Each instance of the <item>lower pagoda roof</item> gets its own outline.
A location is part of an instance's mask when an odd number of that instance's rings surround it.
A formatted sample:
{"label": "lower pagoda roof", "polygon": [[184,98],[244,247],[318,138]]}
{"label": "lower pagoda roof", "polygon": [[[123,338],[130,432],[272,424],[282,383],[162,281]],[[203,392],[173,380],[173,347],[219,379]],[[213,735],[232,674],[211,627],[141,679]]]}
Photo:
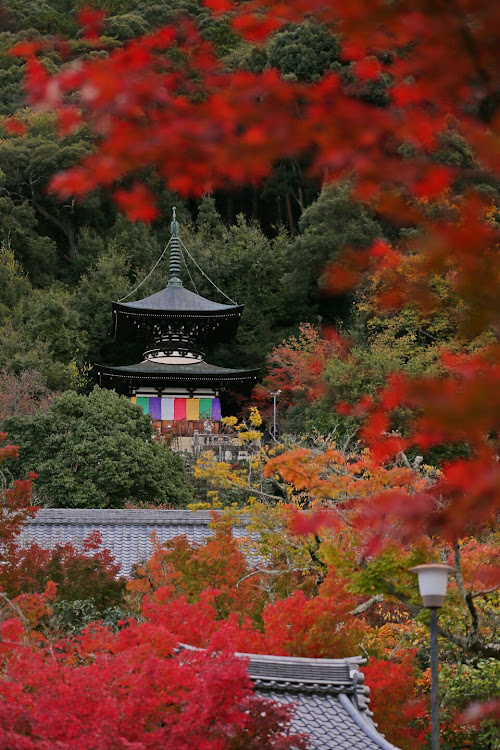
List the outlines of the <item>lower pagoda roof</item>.
{"label": "lower pagoda roof", "polygon": [[201,384],[206,385],[213,383],[220,385],[232,383],[239,383],[256,381],[259,370],[255,369],[248,369],[238,370],[216,366],[203,361],[190,364],[161,364],[149,359],[137,364],[118,367],[111,367],[96,365],[97,376],[100,384],[105,380],[118,382],[122,380],[126,382],[152,384],[158,383],[163,385],[184,383],[192,385]]}

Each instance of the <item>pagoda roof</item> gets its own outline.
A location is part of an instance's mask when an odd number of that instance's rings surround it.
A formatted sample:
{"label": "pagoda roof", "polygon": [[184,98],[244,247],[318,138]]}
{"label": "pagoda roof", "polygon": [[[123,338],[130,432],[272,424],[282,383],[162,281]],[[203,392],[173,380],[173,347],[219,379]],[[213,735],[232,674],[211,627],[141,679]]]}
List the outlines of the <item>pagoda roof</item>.
{"label": "pagoda roof", "polygon": [[160,291],[140,300],[133,302],[112,302],[113,308],[120,311],[133,311],[145,314],[157,312],[165,313],[169,312],[176,313],[182,312],[195,313],[233,313],[241,312],[243,305],[229,305],[218,303],[203,297],[183,287],[176,287],[168,286]]}
{"label": "pagoda roof", "polygon": [[112,302],[112,337],[126,337],[132,334],[145,337],[154,342],[163,338],[178,339],[196,344],[212,344],[224,342],[233,338],[236,334],[243,307],[229,299],[230,305],[210,300],[185,288],[180,277],[181,267],[181,256],[179,232],[179,225],[176,219],[176,210],[174,206],[171,227],[171,237],[167,246],[170,247],[169,280],[165,288],[140,300],[129,302],[120,301]]}
{"label": "pagoda roof", "polygon": [[232,339],[236,334],[244,305],[226,305],[209,300],[182,287],[168,287],[137,302],[112,302],[112,337],[126,338],[131,335],[144,336],[149,340],[155,340],[161,331],[169,337],[179,335],[193,343],[204,344],[220,343]]}
{"label": "pagoda roof", "polygon": [[99,378],[120,379],[131,381],[169,383],[177,383],[181,382],[192,383],[198,382],[207,384],[212,382],[225,383],[248,381],[256,381],[259,370],[255,369],[247,369],[239,370],[217,366],[201,361],[190,364],[165,364],[157,363],[152,359],[136,364],[117,367],[111,367],[96,365],[97,374]]}

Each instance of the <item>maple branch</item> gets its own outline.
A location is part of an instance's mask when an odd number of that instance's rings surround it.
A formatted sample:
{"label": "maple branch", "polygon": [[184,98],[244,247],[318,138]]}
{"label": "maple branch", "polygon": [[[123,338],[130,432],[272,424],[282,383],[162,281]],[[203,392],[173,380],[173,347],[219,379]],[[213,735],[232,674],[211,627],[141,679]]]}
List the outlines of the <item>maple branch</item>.
{"label": "maple branch", "polygon": [[481,596],[485,596],[496,591],[500,589],[500,584],[498,584],[486,589],[485,589],[470,593],[471,598],[475,598]]}
{"label": "maple branch", "polygon": [[384,580],[384,584],[386,588],[389,595],[394,597],[400,601],[411,613],[416,618],[421,611],[423,607],[417,605],[411,602],[409,597],[395,587],[395,585],[389,581]]}
{"label": "maple branch", "polygon": [[324,561],[319,558],[317,553],[320,548],[321,544],[321,540],[318,534],[314,534],[314,539],[315,547],[310,540],[307,544],[308,551],[312,561],[318,567],[317,574],[317,583],[318,587],[323,581],[328,571],[328,567]]}
{"label": "maple branch", "polygon": [[253,576],[259,574],[274,576],[279,576],[286,575],[290,573],[301,572],[307,573],[311,572],[310,568],[303,568],[291,567],[284,569],[263,569],[259,568],[252,571],[244,576],[238,580],[236,584],[236,588],[238,588],[240,583]]}
{"label": "maple branch", "polygon": [[[455,634],[439,625],[438,630],[439,635],[467,652],[480,655],[489,658],[500,659],[500,644],[494,643],[482,643],[479,638],[478,625],[477,621],[477,627],[472,627],[470,633],[466,636],[462,636]],[[396,588],[392,583],[385,581],[388,593],[396,598],[408,608],[415,618],[422,611],[423,607],[410,602],[408,597],[400,592]],[[470,612],[469,600],[475,612],[471,595],[464,591],[465,595],[465,603]]]}
{"label": "maple branch", "polygon": [[479,627],[479,620],[478,613],[473,601],[472,592],[468,592],[466,591],[461,568],[461,554],[460,545],[458,542],[455,548],[454,559],[456,572],[455,575],[457,586],[462,600],[469,612],[471,620],[471,629],[467,639],[472,643],[478,641]]}
{"label": "maple branch", "polygon": [[440,626],[438,626],[438,634],[468,652],[489,658],[500,660],[500,643],[482,643],[477,639],[471,642],[470,637],[465,637],[455,634]]}
{"label": "maple branch", "polygon": [[349,612],[349,614],[354,615],[358,615],[363,613],[369,609],[375,604],[384,601],[384,594],[378,594],[373,596],[365,602],[359,605]]}
{"label": "maple branch", "polygon": [[245,491],[251,494],[255,494],[259,495],[264,498],[271,500],[276,500],[283,503],[284,498],[257,489],[251,486],[252,485],[243,486],[229,479],[226,479],[227,484],[236,489]]}
{"label": "maple branch", "polygon": [[32,202],[34,207],[39,213],[58,227],[67,238],[74,258],[78,257],[78,250],[76,241],[74,228],[72,224],[65,215],[64,221],[50,213],[38,200],[35,193],[33,178],[29,177],[29,182],[32,198]]}
{"label": "maple branch", "polygon": [[22,621],[25,627],[29,627],[29,623],[26,617],[18,605],[13,602],[5,593],[0,591],[0,596],[7,604],[12,609],[16,612]]}
{"label": "maple branch", "polygon": [[467,595],[467,591],[466,591],[461,568],[461,552],[459,543],[457,543],[455,548],[454,555],[454,560],[456,572],[455,573],[455,581],[459,592],[461,597],[464,604],[466,603]]}

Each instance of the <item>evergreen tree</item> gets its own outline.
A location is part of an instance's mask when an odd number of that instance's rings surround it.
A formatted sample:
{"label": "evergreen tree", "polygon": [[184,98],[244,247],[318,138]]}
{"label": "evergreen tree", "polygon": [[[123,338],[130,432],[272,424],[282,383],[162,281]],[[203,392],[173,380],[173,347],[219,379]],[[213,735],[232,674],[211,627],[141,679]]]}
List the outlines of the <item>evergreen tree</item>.
{"label": "evergreen tree", "polygon": [[152,440],[152,427],[150,418],[126,398],[112,391],[96,388],[87,396],[68,391],[56,398],[45,412],[38,411],[34,416],[12,416],[3,421],[2,428],[9,433],[9,439],[20,447],[20,456],[11,467],[14,473],[20,477],[33,470],[39,475],[34,489],[37,499],[54,507],[119,508],[129,503],[137,504],[142,502],[180,506],[189,502],[191,494],[180,456],[172,454],[165,444]]}

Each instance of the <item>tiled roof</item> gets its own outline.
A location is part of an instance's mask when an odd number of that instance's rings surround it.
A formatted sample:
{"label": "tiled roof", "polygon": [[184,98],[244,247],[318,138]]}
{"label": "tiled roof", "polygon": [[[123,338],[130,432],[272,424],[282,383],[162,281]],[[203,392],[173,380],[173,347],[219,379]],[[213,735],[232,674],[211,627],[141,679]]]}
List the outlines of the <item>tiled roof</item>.
{"label": "tiled roof", "polygon": [[320,659],[248,654],[240,654],[248,660],[248,672],[254,683],[254,690],[260,695],[285,705],[293,705],[294,711],[291,726],[294,732],[308,734],[310,750],[395,750],[394,746],[387,741],[377,730],[368,707],[370,689],[363,685],[364,677],[360,669],[365,660],[360,657],[345,659]]}
{"label": "tiled roof", "polygon": [[[365,660],[361,657],[341,659],[321,659],[263,655],[241,653],[236,655],[248,660],[248,672],[253,682],[255,692],[260,696],[293,708],[291,723],[291,732],[307,735],[309,750],[398,750],[379,733],[368,708],[370,689],[363,685],[364,676],[360,669]],[[193,647],[182,645],[181,648],[191,649]]]}
{"label": "tiled roof", "polygon": [[[58,544],[69,542],[79,546],[94,529],[98,531],[102,538],[102,548],[109,549],[121,567],[122,574],[129,576],[134,564],[148,559],[153,551],[151,536],[154,532],[160,543],[166,542],[177,536],[184,535],[192,542],[202,542],[213,533],[209,527],[212,514],[208,511],[170,510],[147,510],[133,509],[117,510],[97,509],[93,510],[81,509],[41,509],[34,518],[27,522],[21,537],[22,542],[30,543],[34,542],[43,547],[53,547]],[[236,538],[247,536],[244,527],[235,527],[233,532]]]}
{"label": "tiled roof", "polygon": [[345,693],[341,693],[337,696],[329,695],[277,692],[270,691],[263,693],[258,688],[257,693],[283,705],[293,704],[295,711],[290,725],[294,732],[306,734],[308,737],[310,750],[397,750],[376,729],[375,725],[358,711]]}
{"label": "tiled roof", "polygon": [[225,381],[238,381],[250,379],[256,379],[259,371],[255,369],[251,370],[238,370],[212,365],[204,361],[187,364],[161,364],[152,359],[135,364],[118,367],[97,366],[101,373],[110,377],[124,375],[130,378],[138,377],[141,381],[150,378],[168,380],[180,379],[187,382],[195,380],[206,381],[218,380]]}
{"label": "tiled roof", "polygon": [[218,303],[198,295],[183,287],[168,287],[143,299],[132,302],[112,303],[116,306],[132,310],[179,311],[185,311],[194,312],[203,311],[214,312],[224,311],[233,312],[231,311],[241,312],[242,306],[236,305],[230,305]]}

